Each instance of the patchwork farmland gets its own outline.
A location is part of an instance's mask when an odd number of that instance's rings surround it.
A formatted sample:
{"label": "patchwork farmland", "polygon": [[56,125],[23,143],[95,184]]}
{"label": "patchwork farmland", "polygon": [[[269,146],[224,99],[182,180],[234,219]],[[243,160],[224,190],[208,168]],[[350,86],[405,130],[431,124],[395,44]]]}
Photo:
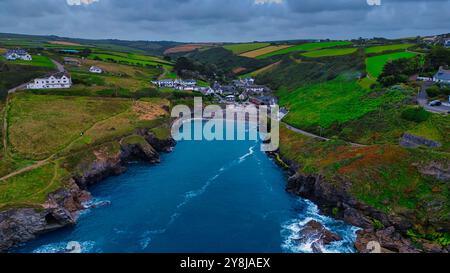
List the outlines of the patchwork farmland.
{"label": "patchwork farmland", "polygon": [[264,55],[291,47],[290,45],[278,45],[274,46],[269,46],[255,50],[243,53],[240,56],[251,58],[256,58]]}
{"label": "patchwork farmland", "polygon": [[262,55],[257,58],[260,59],[271,57],[274,56],[287,54],[293,52],[300,51],[298,52],[305,51],[309,51],[321,49],[326,48],[341,46],[347,46],[352,45],[352,43],[347,41],[335,41],[331,42],[327,42],[309,43],[304,44],[290,47],[277,51]]}

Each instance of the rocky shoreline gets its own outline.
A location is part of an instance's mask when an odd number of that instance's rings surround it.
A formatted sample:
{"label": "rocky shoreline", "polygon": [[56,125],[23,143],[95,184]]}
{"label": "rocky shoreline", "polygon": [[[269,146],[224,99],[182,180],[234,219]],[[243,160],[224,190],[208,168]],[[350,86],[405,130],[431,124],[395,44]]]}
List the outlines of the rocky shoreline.
{"label": "rocky shoreline", "polygon": [[391,253],[419,253],[424,252],[431,253],[448,253],[450,249],[445,249],[438,245],[427,241],[422,242],[422,248],[420,249],[409,240],[405,236],[414,224],[412,215],[389,215],[365,204],[359,201],[349,193],[350,184],[344,180],[339,182],[339,186],[328,182],[321,175],[305,175],[298,172],[299,167],[297,163],[287,160],[281,156],[278,152],[268,154],[282,167],[286,169],[289,175],[287,186],[287,191],[294,194],[310,200],[319,206],[322,213],[362,229],[357,232],[357,239],[355,243],[356,250],[360,253],[370,253],[374,252]]}
{"label": "rocky shoreline", "polygon": [[124,138],[120,142],[120,148],[118,152],[114,153],[110,153],[103,151],[101,147],[93,149],[93,153],[95,157],[94,161],[83,162],[82,166],[78,166],[82,171],[76,174],[67,182],[65,187],[49,195],[47,200],[43,206],[38,208],[15,208],[0,212],[0,253],[5,252],[18,245],[34,239],[38,236],[64,227],[76,224],[79,213],[86,208],[84,204],[92,198],[88,190],[89,186],[99,182],[108,177],[124,173],[127,169],[126,164],[131,161],[138,160],[152,164],[160,163],[160,154],[170,152],[177,143],[172,139],[159,139],[152,133],[148,130],[142,129],[135,133],[146,140],[138,143],[125,143]]}
{"label": "rocky shoreline", "polygon": [[[176,143],[173,139],[159,139],[148,130],[143,129],[135,133],[146,141],[137,143],[126,143],[123,138],[120,142],[120,150],[116,153],[108,153],[99,148],[94,149],[95,160],[82,163],[79,167],[82,171],[77,173],[66,183],[66,187],[49,195],[47,202],[38,208],[24,208],[10,209],[0,213],[0,252],[4,252],[13,247],[34,239],[38,236],[71,225],[75,225],[80,211],[86,209],[84,204],[92,198],[87,187],[103,180],[108,177],[124,173],[128,162],[137,160],[153,164],[160,163],[160,153],[171,152]],[[350,195],[348,190],[350,185],[342,180],[339,187],[327,182],[321,175],[304,175],[298,172],[299,166],[294,162],[285,159],[278,153],[268,153],[281,167],[286,169],[290,177],[287,182],[286,191],[310,200],[317,204],[324,214],[343,221],[354,226],[361,228],[358,232],[355,247],[358,252],[365,253],[376,251],[387,253],[416,253],[425,252],[448,253],[448,250],[430,242],[424,242],[420,250],[404,236],[413,225],[410,215],[389,215],[360,202]],[[330,233],[317,223],[310,223],[303,232],[307,233],[316,232],[323,234],[332,241],[338,239],[335,235]],[[379,249],[375,246],[371,242],[379,242]],[[379,224],[378,228],[375,223]]]}

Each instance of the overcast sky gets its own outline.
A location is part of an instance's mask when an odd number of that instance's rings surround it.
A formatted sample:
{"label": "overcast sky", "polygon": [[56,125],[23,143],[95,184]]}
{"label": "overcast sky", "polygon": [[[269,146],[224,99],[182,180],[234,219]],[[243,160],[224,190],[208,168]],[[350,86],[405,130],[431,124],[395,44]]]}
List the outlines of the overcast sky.
{"label": "overcast sky", "polygon": [[378,0],[0,0],[0,32],[88,38],[113,38],[133,40],[165,40],[189,42],[247,41],[319,38],[345,39],[351,38],[381,36],[390,38],[447,33],[450,32],[450,0],[381,0],[381,6],[372,6],[367,4]]}

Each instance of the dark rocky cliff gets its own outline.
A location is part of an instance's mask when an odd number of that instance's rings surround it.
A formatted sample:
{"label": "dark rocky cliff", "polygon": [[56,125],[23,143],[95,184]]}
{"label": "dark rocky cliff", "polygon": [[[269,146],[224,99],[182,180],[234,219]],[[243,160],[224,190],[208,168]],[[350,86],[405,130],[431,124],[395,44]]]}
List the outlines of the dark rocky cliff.
{"label": "dark rocky cliff", "polygon": [[[376,242],[380,244],[381,251],[387,253],[443,252],[447,253],[449,249],[444,249],[440,246],[429,242],[423,242],[423,248],[419,249],[405,236],[409,230],[413,227],[416,221],[415,216],[407,213],[388,214],[378,210],[359,201],[350,193],[350,184],[344,180],[337,183],[331,183],[319,175],[305,175],[298,172],[299,167],[296,163],[283,159],[277,154],[271,154],[276,160],[282,160],[281,165],[288,168],[288,171],[291,175],[288,181],[287,190],[292,193],[315,202],[320,208],[324,214],[328,215],[360,228],[355,246],[358,251],[362,253],[367,253],[372,251],[369,242]],[[425,169],[436,175],[436,169],[439,169],[438,176],[442,177],[448,175],[444,167],[435,165]],[[429,224],[435,224],[441,228],[448,228],[449,223],[439,222]]]}
{"label": "dark rocky cliff", "polygon": [[171,139],[162,140],[157,138],[148,130],[141,130],[137,133],[144,140],[136,143],[127,143],[123,138],[120,142],[120,149],[112,152],[101,146],[93,149],[93,159],[87,160],[82,159],[76,167],[77,171],[73,175],[73,177],[66,182],[65,188],[61,189],[56,192],[49,195],[47,202],[40,207],[32,208],[14,208],[0,212],[0,252],[5,251],[18,244],[26,242],[35,238],[41,234],[48,232],[70,225],[76,225],[78,213],[85,208],[83,204],[90,199],[90,194],[87,190],[89,186],[111,176],[120,174],[126,171],[126,163],[132,160],[139,160],[153,164],[160,162],[160,153],[166,152],[170,152],[175,145],[175,141]]}

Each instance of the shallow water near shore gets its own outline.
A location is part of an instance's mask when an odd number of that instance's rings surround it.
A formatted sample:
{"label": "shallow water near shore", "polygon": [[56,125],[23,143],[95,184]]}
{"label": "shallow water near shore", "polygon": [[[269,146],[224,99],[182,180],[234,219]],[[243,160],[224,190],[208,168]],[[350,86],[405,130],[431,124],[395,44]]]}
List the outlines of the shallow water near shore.
{"label": "shallow water near shore", "polygon": [[59,230],[45,235],[16,249],[15,252],[33,252],[42,253],[63,252],[70,241],[79,242],[84,253],[171,253],[175,252],[202,253],[221,253],[226,252],[249,253],[312,252],[311,242],[301,244],[297,241],[299,229],[310,220],[316,220],[332,231],[340,235],[344,239],[321,250],[325,252],[354,252],[355,228],[339,221],[320,215],[317,207],[311,202],[285,192],[287,176],[265,153],[260,151],[260,141],[180,141],[172,153],[163,155],[161,164],[153,165],[138,163],[131,163],[126,173],[120,176],[110,178],[90,188],[94,198],[92,202],[99,205],[82,213],[76,226]]}

